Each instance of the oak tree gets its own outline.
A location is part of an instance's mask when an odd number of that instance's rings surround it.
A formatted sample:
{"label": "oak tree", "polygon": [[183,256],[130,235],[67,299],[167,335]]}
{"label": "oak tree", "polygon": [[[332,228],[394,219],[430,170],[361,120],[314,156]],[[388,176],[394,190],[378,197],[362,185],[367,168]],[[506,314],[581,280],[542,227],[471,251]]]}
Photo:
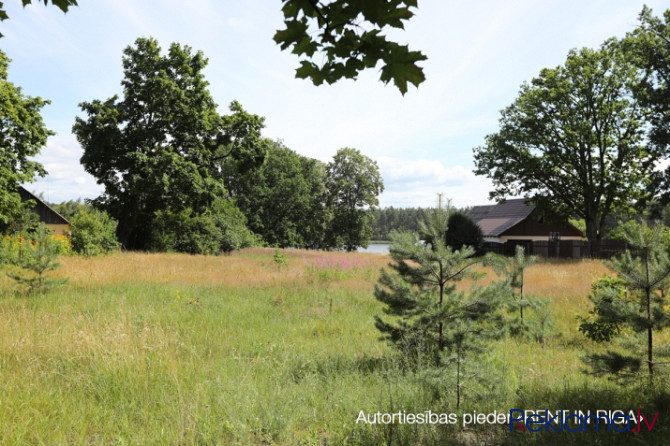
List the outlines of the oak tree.
{"label": "oak tree", "polygon": [[293,53],[304,58],[295,73],[298,78],[310,78],[316,86],[326,82],[331,84],[343,78],[356,78],[359,72],[382,64],[380,78],[384,83],[393,82],[403,95],[407,92],[408,83],[417,86],[425,80],[423,69],[416,63],[427,59],[420,51],[411,51],[407,45],[402,45],[387,38],[383,33],[390,28],[403,29],[406,23],[414,14],[411,9],[417,7],[417,0],[369,0],[354,2],[319,0],[283,0],[284,28],[276,32],[274,39],[284,51],[290,47]]}
{"label": "oak tree", "polygon": [[326,236],[328,246],[353,252],[358,246],[367,247],[372,233],[372,221],[374,217],[372,211],[379,205],[378,196],[384,189],[383,181],[376,162],[355,149],[351,148],[341,148],[326,166],[326,185],[328,192],[328,206],[333,215]]}
{"label": "oak tree", "polygon": [[[250,166],[261,162],[263,149],[257,145],[262,118],[247,114],[237,102],[231,103],[232,117],[225,118],[218,113],[202,71],[208,61],[201,52],[193,53],[190,47],[172,43],[167,54],[163,55],[157,41],[151,38],[141,38],[124,50],[123,99],[115,96],[104,101],[96,100],[79,104],[88,118],[77,118],[73,130],[84,150],[81,163],[105,188],[104,194],[94,202],[119,222],[117,232],[120,240],[128,249],[148,249],[152,236],[151,231],[159,212],[177,214],[189,208],[197,216],[208,210],[215,201],[227,195],[220,177],[220,163],[228,157],[237,157]],[[254,122],[244,122],[247,117]]]}
{"label": "oak tree", "polygon": [[537,78],[522,85],[518,98],[502,112],[499,131],[486,137],[485,146],[475,148],[475,173],[489,177],[493,181],[494,189],[490,194],[492,198],[502,199],[518,195],[533,196],[537,204],[565,216],[583,219],[586,225],[586,236],[591,243],[604,235],[606,219],[615,211],[625,214],[636,201],[642,202],[647,197],[645,189],[651,171],[663,152],[645,144],[645,108],[632,97],[632,90],[640,81],[641,71],[628,61],[620,46],[612,40],[597,50],[588,49],[572,50],[563,66],[542,70]]}

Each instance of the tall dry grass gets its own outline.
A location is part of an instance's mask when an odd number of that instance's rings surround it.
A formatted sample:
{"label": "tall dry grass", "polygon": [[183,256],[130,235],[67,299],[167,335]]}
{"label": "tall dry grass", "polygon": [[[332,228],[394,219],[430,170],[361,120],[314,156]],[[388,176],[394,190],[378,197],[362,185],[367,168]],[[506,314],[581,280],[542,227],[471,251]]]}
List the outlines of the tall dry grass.
{"label": "tall dry grass", "polygon": [[[390,258],[374,254],[342,253],[284,250],[288,263],[281,267],[273,261],[274,249],[253,249],[222,257],[163,254],[123,253],[99,258],[64,257],[58,276],[70,278],[66,285],[42,295],[27,296],[11,292],[13,284],[0,277],[0,381],[1,444],[280,444],[497,444],[514,440],[503,429],[423,426],[367,426],[354,423],[360,410],[454,411],[450,386],[431,388],[421,370],[409,372],[380,338],[373,321],[383,310],[372,294],[380,269],[388,264]],[[579,355],[595,347],[577,331],[575,315],[587,313],[590,282],[608,271],[600,261],[539,262],[526,273],[526,292],[550,299],[557,326],[543,345],[529,340],[505,338],[494,341],[493,349],[477,365],[488,379],[471,383],[464,411],[497,411],[518,407],[617,405],[645,403],[637,387],[625,388],[584,374]],[[560,437],[558,444],[577,444],[573,438]]]}

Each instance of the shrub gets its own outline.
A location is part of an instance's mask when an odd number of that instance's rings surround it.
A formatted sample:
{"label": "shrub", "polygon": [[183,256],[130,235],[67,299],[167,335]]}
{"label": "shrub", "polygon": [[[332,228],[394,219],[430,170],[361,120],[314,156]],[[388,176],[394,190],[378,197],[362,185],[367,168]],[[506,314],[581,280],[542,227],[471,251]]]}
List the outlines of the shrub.
{"label": "shrub", "polygon": [[106,253],[118,249],[120,245],[116,237],[117,222],[109,216],[106,212],[98,210],[90,206],[85,205],[79,207],[75,214],[71,218],[71,231],[70,238],[73,250],[78,253],[88,256],[93,256]]}
{"label": "shrub", "polygon": [[178,212],[160,211],[156,213],[156,224],[153,230],[151,248],[157,251],[173,251],[194,254],[214,254],[225,253],[253,245],[255,240],[253,235],[245,226],[245,217],[234,204],[228,200],[221,199],[214,202],[212,206],[204,214],[197,214],[190,207]]}

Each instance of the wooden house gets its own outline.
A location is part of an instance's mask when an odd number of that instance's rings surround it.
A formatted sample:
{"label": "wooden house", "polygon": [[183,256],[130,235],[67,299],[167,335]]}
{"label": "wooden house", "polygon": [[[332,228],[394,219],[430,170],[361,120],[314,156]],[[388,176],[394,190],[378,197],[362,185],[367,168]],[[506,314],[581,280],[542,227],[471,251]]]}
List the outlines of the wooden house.
{"label": "wooden house", "polygon": [[481,228],[485,242],[500,243],[505,243],[509,241],[525,241],[572,240],[579,241],[584,237],[583,232],[568,222],[548,222],[545,217],[536,211],[536,207],[524,199],[509,199],[496,205],[474,206],[466,215]]}

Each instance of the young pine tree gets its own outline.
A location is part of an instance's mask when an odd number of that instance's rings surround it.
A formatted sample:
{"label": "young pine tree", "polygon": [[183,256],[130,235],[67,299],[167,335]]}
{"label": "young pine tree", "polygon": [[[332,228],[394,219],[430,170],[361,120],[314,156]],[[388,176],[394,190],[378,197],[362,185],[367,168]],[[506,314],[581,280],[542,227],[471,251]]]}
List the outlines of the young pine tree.
{"label": "young pine tree", "polygon": [[[619,280],[593,289],[595,310],[590,313],[596,318],[588,323],[604,327],[617,327],[606,336],[590,335],[587,325],[582,324],[581,330],[594,340],[609,341],[617,334],[621,334],[612,341],[619,341],[615,350],[602,354],[591,355],[589,359],[595,371],[623,374],[637,371],[643,363],[647,363],[648,377],[653,378],[656,367],[654,334],[670,325],[665,293],[670,275],[670,258],[664,236],[665,227],[659,224],[651,228],[644,224],[627,225],[622,235],[633,248],[634,255],[629,251],[607,263],[617,275]],[[642,354],[637,353],[640,341],[646,345]],[[638,335],[636,344],[630,342],[634,335]],[[626,349],[631,350],[628,355],[620,352]]]}
{"label": "young pine tree", "polygon": [[[526,283],[525,276],[527,268],[531,266],[537,261],[537,257],[526,255],[524,247],[518,244],[515,250],[515,255],[510,258],[495,255],[490,261],[497,274],[506,278],[512,290],[505,305],[509,315],[518,315],[518,317],[507,321],[506,325],[512,335],[530,335],[540,342],[544,339],[545,333],[553,324],[547,300],[529,296],[525,288]],[[526,309],[533,310],[530,319],[528,313],[524,314]]]}
{"label": "young pine tree", "polygon": [[47,273],[60,267],[60,263],[56,260],[65,248],[64,244],[53,237],[51,231],[40,222],[35,233],[26,233],[26,237],[16,237],[8,256],[7,262],[19,268],[17,272],[7,274],[18,283],[28,287],[28,292],[43,291],[50,287],[64,283],[64,279],[57,279],[47,276]]}
{"label": "young pine tree", "polygon": [[496,333],[498,328],[500,304],[508,288],[501,284],[493,284],[485,287],[473,285],[469,292],[458,290],[456,285],[458,281],[468,278],[475,279],[479,276],[471,268],[481,261],[474,257],[474,249],[467,247],[455,251],[444,243],[449,214],[441,209],[427,214],[426,219],[421,229],[427,243],[422,242],[416,232],[397,232],[392,235],[393,243],[389,251],[393,261],[389,265],[394,272],[382,270],[379,284],[375,288],[375,297],[386,305],[385,312],[390,318],[376,317],[376,325],[386,339],[396,346],[413,361],[426,361],[429,367],[443,368],[452,365],[456,367],[456,407],[460,406],[465,359],[472,353],[479,351],[485,338]]}

